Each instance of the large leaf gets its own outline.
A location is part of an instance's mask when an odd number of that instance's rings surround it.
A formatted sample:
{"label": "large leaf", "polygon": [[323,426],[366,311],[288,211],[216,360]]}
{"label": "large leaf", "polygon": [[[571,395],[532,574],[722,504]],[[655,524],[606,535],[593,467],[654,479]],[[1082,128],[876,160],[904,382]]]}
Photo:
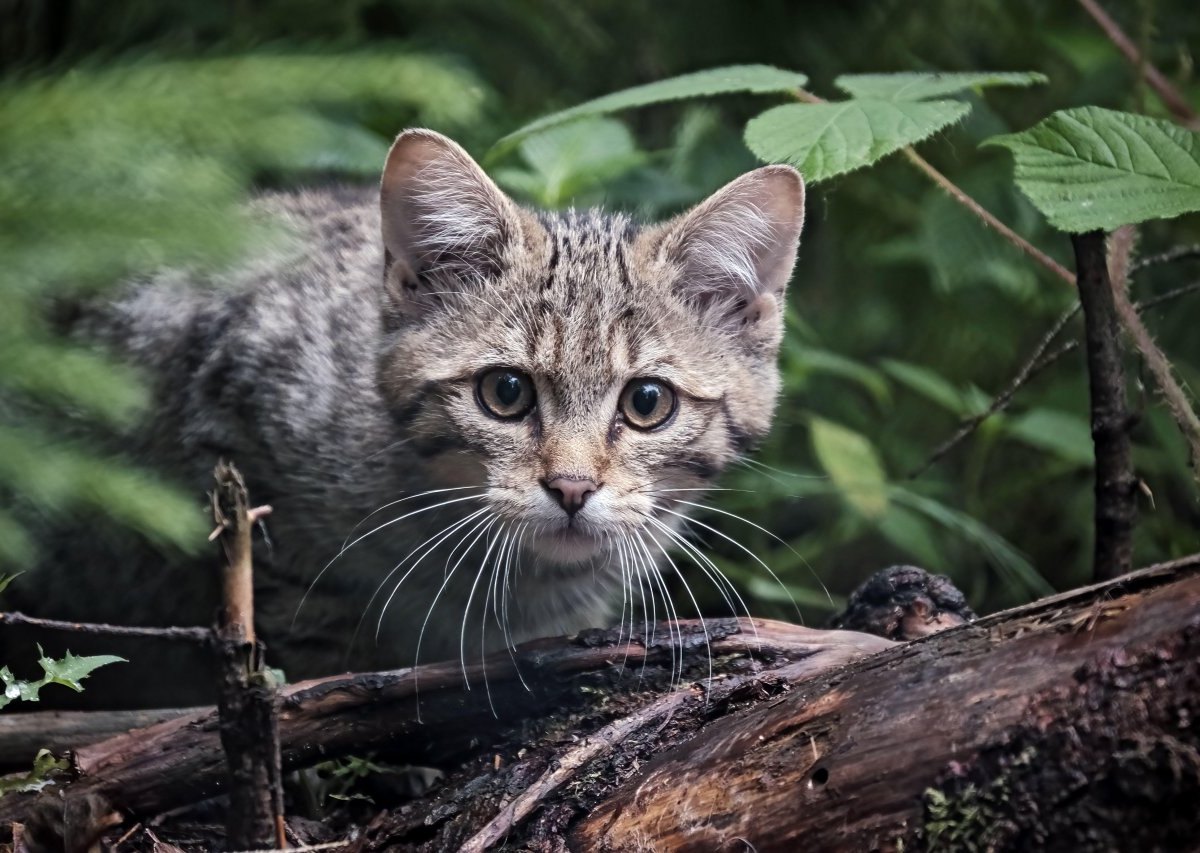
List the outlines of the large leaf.
{"label": "large leaf", "polygon": [[768,110],[749,122],[746,128],[745,141],[752,151],[764,161],[789,163],[799,168],[809,182],[816,182],[870,165],[891,153],[922,140],[965,116],[970,110],[966,103],[950,100],[928,101],[892,101],[872,99],[857,99],[838,103],[784,105]]}
{"label": "large leaf", "polygon": [[550,127],[586,116],[600,115],[653,104],[698,97],[738,93],[768,94],[793,92],[807,83],[806,75],[765,65],[739,65],[705,70],[673,77],[615,92],[541,118],[506,136],[497,143],[497,148],[506,149],[517,140]]}
{"label": "large leaf", "polygon": [[883,466],[872,444],[862,435],[842,426],[820,418],[813,418],[811,425],[812,444],[818,460],[848,503],[868,518],[879,519],[888,509],[888,487]]}
{"label": "large leaf", "polygon": [[1047,82],[1047,76],[1034,72],[982,72],[936,73],[913,72],[904,73],[844,75],[837,78],[834,85],[855,98],[879,99],[897,101],[915,101],[942,97],[970,89],[999,86],[1014,86],[1023,87]]}
{"label": "large leaf", "polygon": [[1057,112],[1025,132],[990,138],[984,144],[1004,146],[1013,152],[1015,160],[1015,177],[1020,188],[1057,229],[1070,232],[1107,230],[1152,219],[1167,218],[1200,209],[1200,136],[1163,121],[1094,106]]}

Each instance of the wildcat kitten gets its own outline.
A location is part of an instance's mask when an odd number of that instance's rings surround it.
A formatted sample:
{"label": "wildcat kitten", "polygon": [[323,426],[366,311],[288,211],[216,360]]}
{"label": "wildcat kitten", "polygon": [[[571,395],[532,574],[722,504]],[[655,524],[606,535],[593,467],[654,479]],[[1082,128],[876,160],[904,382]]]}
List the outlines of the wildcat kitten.
{"label": "wildcat kitten", "polygon": [[[163,273],[86,318],[81,330],[147,370],[156,393],[154,416],[129,451],[180,475],[198,495],[207,488],[218,456],[241,467],[255,503],[272,503],[269,550],[257,545],[257,621],[272,658],[293,679],[342,669],[396,666],[422,661],[479,654],[482,648],[607,623],[625,585],[648,585],[686,504],[769,426],[780,381],[775,367],[783,301],[803,221],[803,180],[791,167],[769,165],[735,180],[688,213],[650,228],[602,212],[534,213],[511,202],[456,143],[428,130],[401,133],[387,157],[378,205],[363,192],[331,191],[268,196],[257,205],[303,235],[298,243],[219,282],[197,282],[180,273]],[[93,537],[87,558],[51,559],[23,585],[28,607],[48,616],[136,624],[208,624],[214,607],[212,559],[167,569],[153,558],[122,557],[107,567]]]}

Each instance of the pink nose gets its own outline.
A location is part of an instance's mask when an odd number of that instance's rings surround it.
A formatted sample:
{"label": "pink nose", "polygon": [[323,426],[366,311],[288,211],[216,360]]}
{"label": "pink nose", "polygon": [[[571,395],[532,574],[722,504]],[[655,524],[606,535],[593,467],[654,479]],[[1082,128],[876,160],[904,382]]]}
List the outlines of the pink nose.
{"label": "pink nose", "polygon": [[599,485],[588,477],[558,476],[543,482],[543,486],[558,502],[569,515],[573,515],[582,508],[588,496],[597,490]]}

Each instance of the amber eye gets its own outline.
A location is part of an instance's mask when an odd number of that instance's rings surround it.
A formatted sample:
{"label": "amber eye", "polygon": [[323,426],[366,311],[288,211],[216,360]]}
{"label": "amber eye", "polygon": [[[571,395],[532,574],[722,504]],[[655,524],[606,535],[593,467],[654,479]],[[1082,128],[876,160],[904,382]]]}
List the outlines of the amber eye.
{"label": "amber eye", "polygon": [[521,418],[532,409],[536,400],[535,388],[530,377],[522,372],[509,368],[493,368],[482,373],[477,382],[477,399],[481,407],[489,414],[498,418],[507,420]]}
{"label": "amber eye", "polygon": [[673,389],[662,381],[653,379],[635,379],[628,384],[622,393],[619,405],[621,413],[627,423],[638,429],[647,430],[660,426],[668,420],[675,411],[677,398]]}

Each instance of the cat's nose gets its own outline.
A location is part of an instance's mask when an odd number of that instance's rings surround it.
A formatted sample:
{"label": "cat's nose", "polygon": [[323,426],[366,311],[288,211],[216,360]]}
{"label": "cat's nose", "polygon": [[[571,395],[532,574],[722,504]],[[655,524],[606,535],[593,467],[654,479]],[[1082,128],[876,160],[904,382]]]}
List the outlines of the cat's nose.
{"label": "cat's nose", "polygon": [[569,476],[558,476],[551,479],[542,481],[542,485],[558,502],[567,513],[572,516],[582,508],[589,495],[597,490],[599,485],[590,478]]}

